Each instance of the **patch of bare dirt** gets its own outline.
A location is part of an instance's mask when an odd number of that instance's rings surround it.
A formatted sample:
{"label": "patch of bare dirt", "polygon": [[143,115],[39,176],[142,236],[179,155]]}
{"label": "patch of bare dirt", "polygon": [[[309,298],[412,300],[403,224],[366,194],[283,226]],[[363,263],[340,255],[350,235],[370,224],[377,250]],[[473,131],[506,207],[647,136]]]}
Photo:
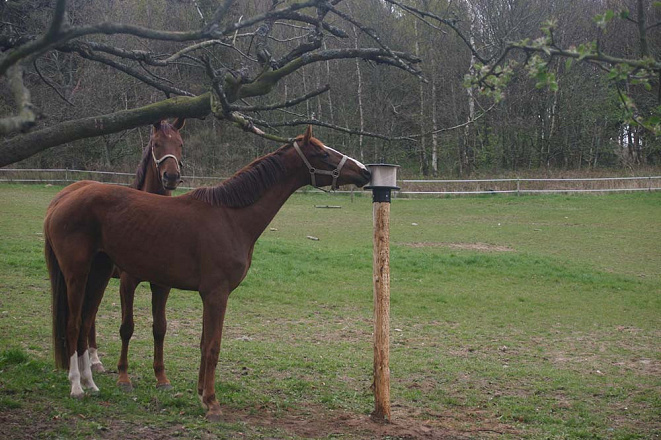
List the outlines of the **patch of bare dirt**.
{"label": "patch of bare dirt", "polygon": [[478,242],[476,243],[454,243],[432,242],[411,242],[409,243],[399,243],[402,245],[414,248],[435,247],[444,247],[452,249],[467,250],[486,252],[512,252],[516,250],[508,246],[496,245]]}
{"label": "patch of bare dirt", "polygon": [[68,421],[64,421],[57,418],[51,418],[46,415],[30,409],[22,408],[0,411],[0,439],[35,439],[48,437],[57,430],[61,429],[63,424],[73,427],[75,423]]}
{"label": "patch of bare dirt", "polygon": [[[312,438],[326,438],[333,435],[348,439],[436,439],[442,440],[495,439],[506,434],[516,437],[518,430],[502,423],[486,412],[476,411],[462,413],[452,412],[441,413],[425,412],[415,412],[397,405],[392,408],[393,423],[382,424],[372,421],[368,415],[356,414],[340,410],[328,410],[320,406],[305,405],[299,408],[276,412],[266,408],[245,409],[223,408],[223,423],[244,426],[229,436],[224,429],[222,438]],[[76,432],[76,419],[61,420],[23,408],[0,412],[0,439],[33,439],[59,435],[63,432]],[[93,437],[111,440],[158,440],[176,438],[191,438],[214,439],[219,438],[210,422],[208,430],[191,430],[180,424],[165,426],[141,425],[116,419],[103,419],[103,428],[96,431]],[[62,424],[68,425],[69,429],[64,428]]]}
{"label": "patch of bare dirt", "polygon": [[517,431],[512,427],[501,423],[486,414],[470,413],[465,414],[441,413],[433,413],[429,412],[414,414],[402,407],[395,405],[392,409],[393,423],[383,424],[372,421],[368,415],[355,414],[339,410],[330,411],[324,408],[306,405],[305,407],[276,414],[265,410],[249,412],[224,409],[226,422],[241,422],[247,425],[278,429],[294,436],[305,438],[324,438],[333,435],[345,438],[366,439],[384,438],[393,439],[422,439],[463,440],[475,438],[496,438],[505,434],[516,435]]}

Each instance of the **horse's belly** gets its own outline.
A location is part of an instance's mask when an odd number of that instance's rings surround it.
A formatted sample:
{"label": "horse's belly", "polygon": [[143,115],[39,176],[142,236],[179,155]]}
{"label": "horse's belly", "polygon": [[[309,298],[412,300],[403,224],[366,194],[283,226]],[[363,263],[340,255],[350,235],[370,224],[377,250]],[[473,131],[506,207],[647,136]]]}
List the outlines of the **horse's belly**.
{"label": "horse's belly", "polygon": [[197,290],[199,283],[199,272],[194,263],[195,257],[195,244],[182,239],[182,231],[175,232],[171,225],[154,226],[153,228],[138,228],[132,227],[130,222],[124,222],[113,224],[107,222],[102,227],[101,251],[107,253],[116,265],[124,271],[144,281],[148,281],[161,285],[188,290]]}

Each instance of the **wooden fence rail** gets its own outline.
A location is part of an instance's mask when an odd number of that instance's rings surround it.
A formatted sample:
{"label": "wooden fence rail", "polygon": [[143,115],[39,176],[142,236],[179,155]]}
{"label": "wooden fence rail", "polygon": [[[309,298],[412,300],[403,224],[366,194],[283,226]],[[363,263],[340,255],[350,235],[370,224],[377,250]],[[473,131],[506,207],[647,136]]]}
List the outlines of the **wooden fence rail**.
{"label": "wooden fence rail", "polygon": [[[395,192],[393,197],[402,198],[421,196],[469,195],[482,194],[525,194],[548,193],[582,193],[656,191],[661,190],[661,176],[640,176],[636,177],[555,178],[528,178],[444,180],[432,179],[427,180],[415,179],[397,180],[401,190]],[[0,168],[0,183],[45,184],[66,184],[86,179],[122,185],[131,185],[135,174],[117,172],[68,169],[22,169]],[[225,179],[221,177],[194,176],[183,176],[184,183],[181,189],[191,189],[206,185],[212,185]],[[340,193],[350,193],[347,188]]]}

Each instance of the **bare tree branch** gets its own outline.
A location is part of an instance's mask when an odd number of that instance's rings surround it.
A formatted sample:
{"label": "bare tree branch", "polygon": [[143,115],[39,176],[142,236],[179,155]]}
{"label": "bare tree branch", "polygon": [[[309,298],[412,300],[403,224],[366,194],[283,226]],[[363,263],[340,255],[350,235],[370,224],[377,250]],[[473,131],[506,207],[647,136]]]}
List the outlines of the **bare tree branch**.
{"label": "bare tree branch", "polygon": [[66,11],[66,0],[58,0],[56,4],[54,14],[47,32],[43,34],[41,38],[28,42],[19,46],[15,49],[0,57],[0,76],[4,75],[8,69],[22,59],[30,55],[43,53],[54,41],[57,41],[64,19]]}
{"label": "bare tree branch", "polygon": [[246,112],[267,111],[290,107],[294,106],[302,102],[304,102],[314,97],[324,93],[330,90],[330,85],[326,85],[319,89],[297,98],[289,100],[285,102],[276,104],[268,105],[241,106],[235,105],[230,105],[231,110],[242,112]]}
{"label": "bare tree branch", "polygon": [[330,11],[352,24],[368,35],[380,45],[395,62],[391,64],[417,76],[422,79],[422,72],[413,68],[410,64],[405,62],[399,57],[397,52],[392,51],[379,37],[374,30],[363,25],[348,15],[331,6]]}
{"label": "bare tree branch", "polygon": [[44,39],[47,40],[56,37],[62,27],[64,20],[66,12],[66,0],[57,0],[53,17],[51,24],[48,30],[44,36]]}
{"label": "bare tree branch", "polygon": [[490,111],[495,108],[496,104],[494,103],[487,109],[477,116],[463,123],[454,126],[442,128],[421,133],[391,138],[391,140],[401,140],[416,139],[433,134],[436,134],[453,130],[465,127],[474,123],[486,115]]}
{"label": "bare tree branch", "polygon": [[83,58],[102,63],[121,71],[157,89],[162,91],[168,95],[170,94],[188,96],[196,96],[191,93],[166,84],[162,84],[143,74],[131,67],[108,58],[101,56],[86,48],[83,43],[74,43],[74,44],[63,46],[60,49],[64,51],[74,51],[79,54]]}
{"label": "bare tree branch", "polygon": [[[242,83],[241,80],[226,75],[224,89],[230,103],[238,99],[267,94],[275,85],[281,79],[306,65],[327,60],[359,58],[402,68],[401,64],[390,58],[389,52],[383,49],[367,48],[346,48],[342,49],[333,49],[304,54],[279,69],[264,73],[254,81],[249,83]],[[401,60],[405,60],[410,63],[418,63],[420,59],[404,52],[394,52]]]}
{"label": "bare tree branch", "polygon": [[70,105],[74,107],[74,104],[62,94],[52,81],[45,77],[44,77],[39,68],[37,62],[37,60],[34,60],[33,65],[36,72],[41,79],[46,84],[53,90],[54,90],[59,97]]}
{"label": "bare tree branch", "polygon": [[474,46],[470,43],[470,39],[464,35],[457,25],[457,20],[444,18],[430,12],[421,10],[412,6],[404,4],[401,2],[394,0],[384,0],[387,2],[399,7],[403,10],[410,13],[419,18],[428,17],[438,21],[438,22],[451,28],[465,44],[473,54],[481,63],[485,64],[490,61],[479,54]]}
{"label": "bare tree branch", "polygon": [[353,135],[361,135],[384,140],[406,140],[415,141],[414,137],[400,137],[394,138],[371,132],[357,130],[314,119],[302,119],[279,122],[271,122],[250,118],[253,123],[259,125],[266,127],[287,127],[303,125],[314,125],[329,128],[341,132]]}

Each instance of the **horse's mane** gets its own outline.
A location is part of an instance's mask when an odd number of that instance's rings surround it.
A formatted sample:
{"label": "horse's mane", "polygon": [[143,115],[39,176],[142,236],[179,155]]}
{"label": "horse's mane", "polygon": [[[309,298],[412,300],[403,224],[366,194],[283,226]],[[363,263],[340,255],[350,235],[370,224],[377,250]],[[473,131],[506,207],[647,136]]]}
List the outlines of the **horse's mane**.
{"label": "horse's mane", "polygon": [[[144,186],[148,168],[150,164],[151,156],[151,150],[153,137],[153,133],[150,132],[150,137],[149,141],[147,145],[143,150],[142,157],[140,162],[136,170],[136,175],[132,187],[136,189],[141,190]],[[175,131],[171,124],[165,121],[161,121],[159,129],[166,132],[171,131]]]}
{"label": "horse's mane", "polygon": [[135,178],[133,182],[132,187],[136,189],[141,190],[144,185],[147,172],[151,157],[151,138],[147,145],[143,150],[142,158],[137,168]]}
{"label": "horse's mane", "polygon": [[202,187],[191,192],[190,196],[214,206],[223,206],[237,208],[251,205],[261,198],[265,190],[277,183],[284,176],[286,167],[279,150],[257,159],[220,184],[213,187]]}

